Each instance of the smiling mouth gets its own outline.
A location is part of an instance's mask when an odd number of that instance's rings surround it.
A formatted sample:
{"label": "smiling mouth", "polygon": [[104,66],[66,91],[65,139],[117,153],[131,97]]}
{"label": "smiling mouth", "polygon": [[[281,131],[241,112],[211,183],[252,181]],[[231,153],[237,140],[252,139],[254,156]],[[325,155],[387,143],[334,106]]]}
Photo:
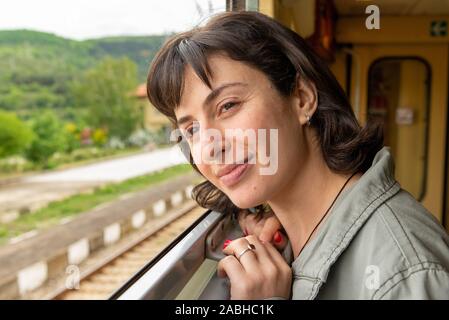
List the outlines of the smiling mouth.
{"label": "smiling mouth", "polygon": [[236,184],[242,179],[244,175],[248,170],[250,166],[248,159],[247,157],[242,164],[237,164],[229,165],[222,169],[221,169],[217,175],[219,179],[226,187],[230,187]]}

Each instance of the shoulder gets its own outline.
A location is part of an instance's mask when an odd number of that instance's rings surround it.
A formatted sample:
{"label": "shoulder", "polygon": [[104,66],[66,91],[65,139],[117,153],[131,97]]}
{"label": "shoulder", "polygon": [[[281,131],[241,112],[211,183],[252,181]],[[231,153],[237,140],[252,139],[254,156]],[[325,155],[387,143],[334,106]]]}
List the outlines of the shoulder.
{"label": "shoulder", "polygon": [[392,241],[394,241],[400,250],[404,258],[409,265],[424,262],[437,262],[449,269],[449,235],[437,219],[407,192],[402,190],[385,202],[377,211],[374,216],[377,220],[381,221],[381,226],[389,232]]}
{"label": "shoulder", "polygon": [[402,190],[381,205],[367,222],[366,227],[362,228],[362,235],[369,236],[381,237],[371,249],[375,251],[383,251],[383,261],[381,265],[383,269],[379,270],[382,275],[377,288],[372,293],[372,299],[428,298],[449,297],[449,235],[434,216],[428,211],[406,191]]}

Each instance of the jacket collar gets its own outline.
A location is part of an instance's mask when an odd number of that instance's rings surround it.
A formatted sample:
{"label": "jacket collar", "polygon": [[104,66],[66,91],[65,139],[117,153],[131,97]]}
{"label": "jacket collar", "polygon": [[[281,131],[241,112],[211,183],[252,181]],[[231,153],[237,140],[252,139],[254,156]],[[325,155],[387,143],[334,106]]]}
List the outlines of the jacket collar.
{"label": "jacket collar", "polygon": [[371,166],[354,185],[342,192],[328,216],[314,238],[306,245],[300,255],[292,263],[293,274],[296,279],[308,279],[314,282],[312,293],[312,299],[316,296],[322,284],[326,281],[330,268],[349,245],[358,231],[375,210],[383,203],[399,191],[400,187],[394,178],[394,163],[388,147],[383,147],[376,155]]}

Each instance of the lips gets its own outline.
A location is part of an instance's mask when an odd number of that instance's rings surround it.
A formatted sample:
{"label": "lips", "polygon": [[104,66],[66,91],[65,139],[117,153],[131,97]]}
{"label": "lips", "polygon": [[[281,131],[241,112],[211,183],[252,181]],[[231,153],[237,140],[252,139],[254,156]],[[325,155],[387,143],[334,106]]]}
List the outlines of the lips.
{"label": "lips", "polygon": [[241,164],[233,164],[231,165],[227,165],[218,170],[217,174],[216,172],[217,177],[221,178],[222,177],[230,173],[231,172]]}
{"label": "lips", "polygon": [[243,164],[235,164],[227,165],[219,169],[217,173],[216,174],[219,179],[225,186],[229,187],[236,184],[238,182],[239,182],[249,167],[248,159],[246,159]]}

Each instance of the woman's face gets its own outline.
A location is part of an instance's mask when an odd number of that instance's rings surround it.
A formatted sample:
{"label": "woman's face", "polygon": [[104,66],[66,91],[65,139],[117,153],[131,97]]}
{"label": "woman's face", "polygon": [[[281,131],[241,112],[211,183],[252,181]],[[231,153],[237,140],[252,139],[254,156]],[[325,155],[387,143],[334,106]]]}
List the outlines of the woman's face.
{"label": "woman's face", "polygon": [[204,84],[189,65],[185,70],[185,81],[180,104],[175,111],[179,128],[187,139],[194,162],[204,177],[225,193],[235,205],[241,208],[253,207],[267,201],[285,188],[301,166],[301,147],[305,142],[296,106],[298,99],[291,97],[283,97],[276,89],[264,73],[244,63],[233,60],[223,55],[213,54],[208,59],[213,76],[211,80],[212,90]]}

